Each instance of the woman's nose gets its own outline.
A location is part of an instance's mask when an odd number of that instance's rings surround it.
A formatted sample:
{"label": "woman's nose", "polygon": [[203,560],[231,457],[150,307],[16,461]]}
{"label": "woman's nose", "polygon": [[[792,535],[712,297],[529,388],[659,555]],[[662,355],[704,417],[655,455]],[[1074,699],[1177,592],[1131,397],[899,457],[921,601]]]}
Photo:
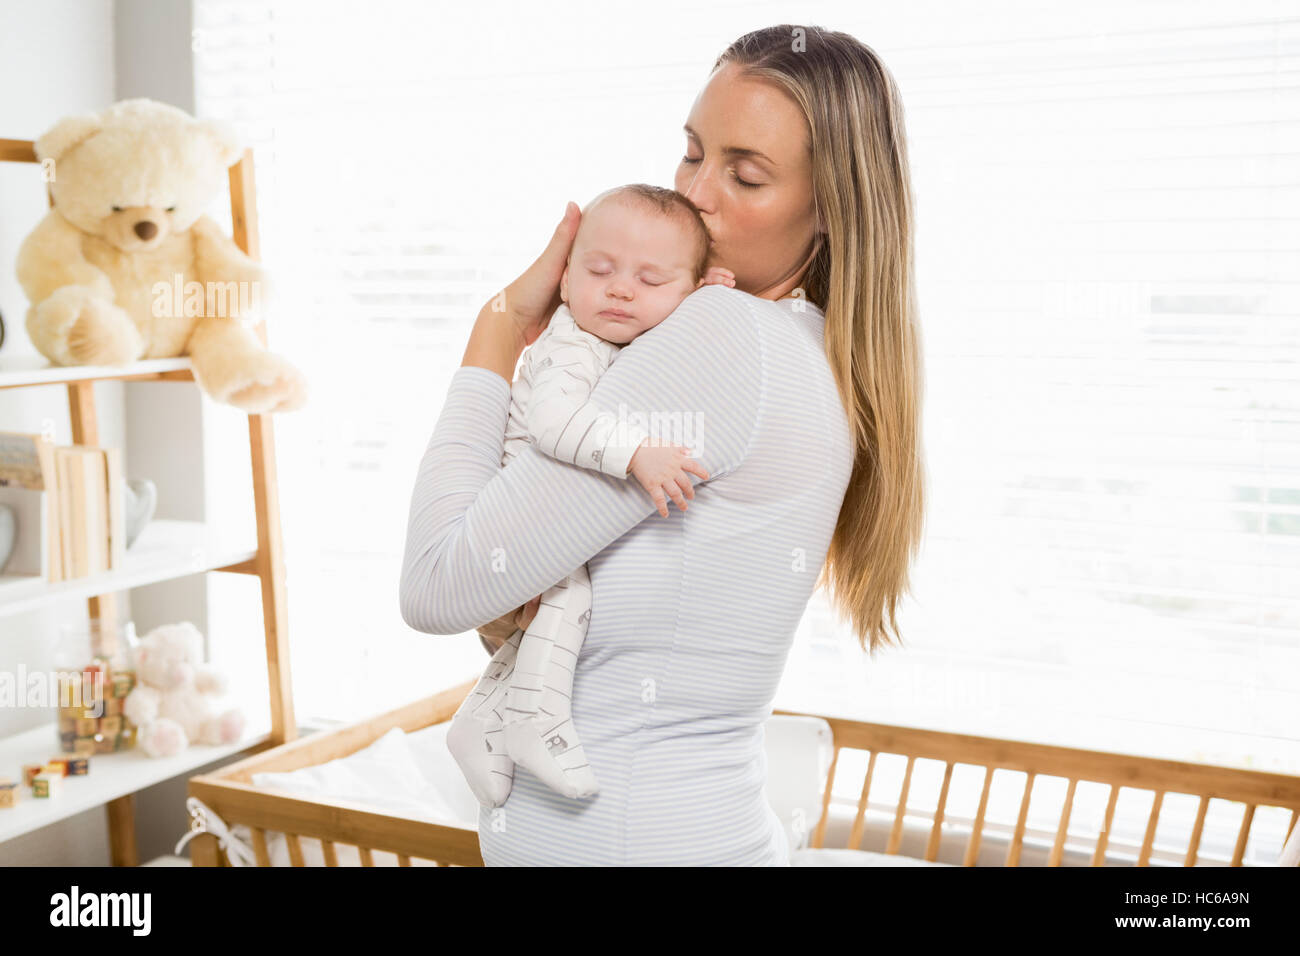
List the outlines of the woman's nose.
{"label": "woman's nose", "polygon": [[683,194],[690,200],[704,213],[712,213],[714,193],[712,187],[712,172],[702,167],[694,175]]}

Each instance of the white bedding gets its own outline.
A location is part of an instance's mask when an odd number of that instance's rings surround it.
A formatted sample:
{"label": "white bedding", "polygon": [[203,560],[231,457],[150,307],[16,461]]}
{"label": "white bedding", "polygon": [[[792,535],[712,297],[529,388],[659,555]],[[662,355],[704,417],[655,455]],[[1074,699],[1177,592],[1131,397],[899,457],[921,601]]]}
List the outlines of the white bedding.
{"label": "white bedding", "polygon": [[[450,754],[445,743],[448,721],[407,733],[396,726],[361,751],[328,762],[288,772],[266,772],[252,774],[253,785],[281,790],[306,798],[333,798],[352,802],[395,815],[477,829],[478,804]],[[291,866],[286,841],[281,833],[267,832],[267,848],[272,866]],[[306,866],[325,866],[320,842],[313,838],[299,839]],[[339,866],[361,866],[357,848],[336,843],[336,853]],[[372,855],[375,866],[397,866],[396,854],[375,850]],[[233,835],[251,847],[251,831],[241,823],[231,827]],[[435,865],[430,861],[412,858],[412,865]]]}

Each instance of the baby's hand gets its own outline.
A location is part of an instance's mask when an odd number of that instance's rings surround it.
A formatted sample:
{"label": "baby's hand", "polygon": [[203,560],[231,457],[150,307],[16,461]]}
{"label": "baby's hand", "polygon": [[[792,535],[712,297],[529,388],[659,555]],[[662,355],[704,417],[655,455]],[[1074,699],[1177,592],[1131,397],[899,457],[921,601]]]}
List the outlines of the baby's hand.
{"label": "baby's hand", "polygon": [[730,287],[735,287],[735,276],[733,272],[724,268],[718,267],[710,267],[701,278],[696,288],[699,288],[705,285],[718,284],[726,285]]}
{"label": "baby's hand", "polygon": [[694,490],[687,473],[695,474],[706,481],[709,477],[707,471],[689,456],[689,450],[682,446],[673,444],[655,445],[652,439],[648,439],[636,451],[631,459],[629,471],[652,497],[660,514],[665,517],[669,515],[664,491],[676,502],[680,510],[685,511],[687,507],[682,496],[694,499]]}

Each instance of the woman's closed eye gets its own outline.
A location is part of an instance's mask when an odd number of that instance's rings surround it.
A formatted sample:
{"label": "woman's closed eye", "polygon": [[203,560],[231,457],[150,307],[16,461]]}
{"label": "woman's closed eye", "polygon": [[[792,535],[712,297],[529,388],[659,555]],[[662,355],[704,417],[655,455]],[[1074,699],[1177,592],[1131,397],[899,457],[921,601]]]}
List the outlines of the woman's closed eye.
{"label": "woman's closed eye", "polygon": [[[738,184],[744,187],[751,188],[758,188],[763,184],[749,182],[742,179],[739,176],[733,169],[732,174]],[[688,164],[692,164],[700,162],[700,158],[691,158],[687,156],[682,156],[682,162]]]}

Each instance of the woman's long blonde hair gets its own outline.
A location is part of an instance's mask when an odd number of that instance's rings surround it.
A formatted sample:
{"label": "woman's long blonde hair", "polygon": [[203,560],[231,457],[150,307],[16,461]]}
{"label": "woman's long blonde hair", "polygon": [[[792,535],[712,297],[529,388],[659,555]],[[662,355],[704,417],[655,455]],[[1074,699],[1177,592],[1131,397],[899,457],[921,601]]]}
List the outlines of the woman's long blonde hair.
{"label": "woman's long blonde hair", "polygon": [[914,212],[901,96],[893,78],[874,51],[850,35],[813,26],[782,24],[745,34],[723,52],[714,69],[733,61],[745,75],[775,82],[801,107],[810,129],[815,203],[824,234],[803,281],[804,294],[825,312],[825,348],[854,436],[854,466],[817,586],[830,585],[830,601],[842,619],[847,614],[860,645],[871,655],[890,641],[889,626],[901,647],[896,618],[897,603],[909,587],[909,569],[922,535],[925,485],[920,433],[923,384],[914,272]]}

